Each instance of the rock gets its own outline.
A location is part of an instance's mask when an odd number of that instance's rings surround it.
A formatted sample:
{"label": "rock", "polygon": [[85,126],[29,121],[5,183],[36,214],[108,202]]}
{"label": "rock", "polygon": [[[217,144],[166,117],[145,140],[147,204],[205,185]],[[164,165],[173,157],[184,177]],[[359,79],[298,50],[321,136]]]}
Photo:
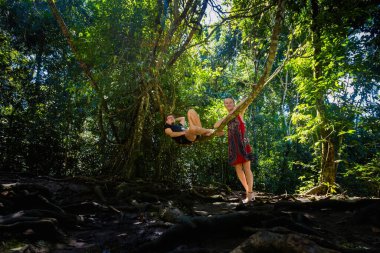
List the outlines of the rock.
{"label": "rock", "polygon": [[185,215],[183,213],[183,212],[177,208],[176,208],[166,207],[168,208],[163,208],[160,212],[160,216],[163,221],[174,223],[178,223],[180,221],[180,217]]}

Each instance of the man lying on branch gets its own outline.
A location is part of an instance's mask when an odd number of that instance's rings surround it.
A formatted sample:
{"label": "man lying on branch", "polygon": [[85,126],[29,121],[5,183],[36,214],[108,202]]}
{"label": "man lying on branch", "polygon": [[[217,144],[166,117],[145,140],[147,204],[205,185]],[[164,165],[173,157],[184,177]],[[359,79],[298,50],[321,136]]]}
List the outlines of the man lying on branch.
{"label": "man lying on branch", "polygon": [[165,130],[165,134],[169,136],[179,144],[190,144],[197,140],[201,136],[209,136],[215,131],[212,129],[206,129],[202,127],[200,119],[198,113],[194,109],[190,109],[187,114],[188,121],[189,125],[188,129],[185,128],[185,117],[179,117],[177,118],[172,114],[167,115],[164,128]]}

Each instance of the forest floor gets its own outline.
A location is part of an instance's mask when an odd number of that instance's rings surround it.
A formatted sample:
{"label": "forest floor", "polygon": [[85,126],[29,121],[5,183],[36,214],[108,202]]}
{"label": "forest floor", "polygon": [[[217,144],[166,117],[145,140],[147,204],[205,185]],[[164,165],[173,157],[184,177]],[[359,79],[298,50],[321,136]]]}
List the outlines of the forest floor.
{"label": "forest floor", "polygon": [[380,200],[372,198],[358,198],[341,195],[331,196],[274,195],[257,191],[255,201],[247,205],[242,204],[243,193],[230,190],[227,186],[213,187],[193,187],[189,189],[181,189],[171,182],[160,182],[100,180],[85,178],[58,179],[45,177],[29,177],[17,175],[0,175],[0,252],[79,252],[98,252],[105,253],[128,252],[136,253],[161,252],[209,252],[380,252]]}

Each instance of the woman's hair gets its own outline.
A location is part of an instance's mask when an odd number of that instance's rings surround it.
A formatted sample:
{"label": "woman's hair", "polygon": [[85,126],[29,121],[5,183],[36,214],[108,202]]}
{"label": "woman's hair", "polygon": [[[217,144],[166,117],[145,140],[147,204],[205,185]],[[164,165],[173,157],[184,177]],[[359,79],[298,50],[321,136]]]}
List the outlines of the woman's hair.
{"label": "woman's hair", "polygon": [[228,96],[224,98],[223,101],[225,101],[227,99],[231,99],[234,103],[235,105],[235,100],[232,96]]}

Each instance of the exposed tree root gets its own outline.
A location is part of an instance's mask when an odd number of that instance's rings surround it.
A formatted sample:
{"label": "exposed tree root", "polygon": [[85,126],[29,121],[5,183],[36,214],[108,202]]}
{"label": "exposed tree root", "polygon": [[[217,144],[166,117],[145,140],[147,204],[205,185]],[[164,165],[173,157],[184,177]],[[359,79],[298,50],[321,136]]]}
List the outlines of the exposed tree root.
{"label": "exposed tree root", "polygon": [[[199,187],[189,190],[168,187],[166,183],[137,181],[101,184],[92,180],[87,184],[83,179],[79,182],[61,181],[47,181],[43,179],[40,183],[36,178],[24,180],[32,183],[5,184],[0,186],[0,236],[2,243],[15,238],[39,248],[35,241],[44,240],[54,245],[57,241],[66,246],[67,252],[83,252],[84,248],[96,252],[102,252],[109,249],[113,252],[125,252],[120,249],[135,249],[138,253],[161,252],[206,252],[210,253],[235,251],[236,252],[339,252],[349,253],[360,252],[377,252],[380,239],[376,239],[380,230],[380,199],[352,199],[336,200],[325,198],[318,201],[316,196],[307,196],[289,195],[275,196],[270,194],[258,193],[252,205],[240,205],[238,201],[239,192],[226,193],[225,189]],[[116,243],[117,247],[109,248]]]}
{"label": "exposed tree root", "polygon": [[373,204],[377,204],[380,203],[380,199],[367,199],[353,200],[355,201],[349,200],[336,200],[324,199],[319,201],[307,202],[292,202],[280,201],[275,204],[274,208],[277,210],[283,209],[292,210],[315,210],[328,209],[341,210],[339,211],[346,210],[353,210]]}
{"label": "exposed tree root", "polygon": [[295,253],[336,253],[340,252],[331,249],[323,248],[313,241],[306,238],[301,235],[293,233],[285,234],[280,234],[267,231],[261,231],[256,233],[251,236],[243,243],[235,249],[230,252],[233,253],[238,253],[261,252],[267,252],[286,253],[290,252]]}

